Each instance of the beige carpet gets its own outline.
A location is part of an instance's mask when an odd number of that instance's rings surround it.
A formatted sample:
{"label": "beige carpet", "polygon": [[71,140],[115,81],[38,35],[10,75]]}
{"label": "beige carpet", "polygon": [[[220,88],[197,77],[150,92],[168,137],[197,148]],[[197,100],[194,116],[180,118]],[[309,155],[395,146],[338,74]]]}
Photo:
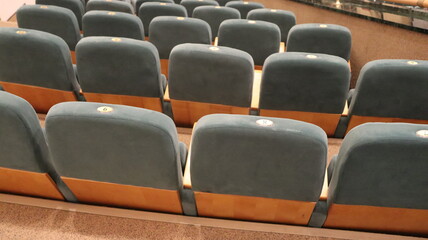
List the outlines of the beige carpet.
{"label": "beige carpet", "polygon": [[338,239],[332,238],[303,236],[294,234],[287,234],[267,232],[237,230],[202,226],[198,224],[182,224],[114,217],[58,210],[4,203],[0,203],[0,239],[111,239],[216,239],[315,239]]}

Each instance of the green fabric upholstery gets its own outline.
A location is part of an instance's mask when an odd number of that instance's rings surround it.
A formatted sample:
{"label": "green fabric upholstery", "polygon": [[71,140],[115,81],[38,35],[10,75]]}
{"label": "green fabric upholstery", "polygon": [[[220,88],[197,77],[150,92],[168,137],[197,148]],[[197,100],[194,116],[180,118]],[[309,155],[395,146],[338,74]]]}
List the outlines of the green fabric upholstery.
{"label": "green fabric upholstery", "polygon": [[261,109],[296,111],[327,113],[334,113],[338,114],[342,113],[345,105],[350,82],[350,73],[348,65],[346,61],[340,57],[324,54],[315,54],[292,52],[272,54],[266,61],[263,69],[261,86],[260,101],[259,105]]}
{"label": "green fabric upholstery", "polygon": [[281,33],[281,42],[287,43],[287,40],[288,34],[291,28],[295,25],[296,25],[296,17],[293,12],[277,9],[254,9],[249,12],[247,16],[247,19],[252,20],[260,20],[273,23],[277,25],[280,29]]}
{"label": "green fabric upholstery", "polygon": [[240,19],[240,15],[239,11],[233,8],[226,7],[212,6],[199,6],[201,7],[196,7],[193,11],[193,17],[196,18],[206,21],[210,26],[211,30],[212,40],[213,42],[218,35],[218,30],[220,25],[224,20],[231,19]]}
{"label": "green fabric upholstery", "polygon": [[149,2],[164,3],[169,3],[173,4],[175,2],[172,0],[137,0],[135,4],[136,4],[136,11],[139,16],[139,9],[140,9],[142,4]]}
{"label": "green fabric upholstery", "polygon": [[145,35],[149,37],[149,26],[153,18],[160,16],[168,16],[187,17],[187,12],[185,8],[181,5],[170,3],[147,2],[144,2],[139,9],[139,14],[138,14],[143,24],[145,31]]}
{"label": "green fabric upholstery", "polygon": [[0,167],[22,170],[43,173],[47,172],[51,164],[49,162],[49,154],[41,126],[37,117],[36,113],[30,104],[22,98],[6,92],[0,91],[0,141]]}
{"label": "green fabric upholstery", "polygon": [[269,22],[238,19],[230,19],[222,22],[219,28],[218,35],[218,46],[225,46],[242,50],[247,52],[253,57],[255,65],[262,65],[267,57],[274,53],[279,52],[280,44],[280,30],[277,25]]}
{"label": "green fabric upholstery", "polygon": [[48,173],[57,185],[65,198],[69,201],[75,201],[75,198],[59,177],[51,160],[49,151],[43,130],[40,125],[39,120],[34,110],[30,104],[22,98],[0,90],[0,153],[0,167],[40,173]]}
{"label": "green fabric upholstery", "polygon": [[256,2],[237,1],[230,1],[225,4],[226,7],[236,8],[235,9],[239,10],[242,19],[246,19],[247,17],[247,15],[251,10],[264,8],[264,5],[260,3]]}
{"label": "green fabric upholstery", "polygon": [[225,6],[228,2],[235,1],[243,1],[241,0],[216,0],[219,4],[221,6]]}
{"label": "green fabric upholstery", "polygon": [[[81,102],[68,102],[55,105],[49,112],[46,118],[46,130],[48,142],[54,162],[60,175],[67,177],[120,184],[157,188],[171,190],[178,190],[182,188],[182,173],[178,135],[173,121],[164,114],[149,110],[121,105]],[[112,112],[100,112],[96,110],[104,106],[112,107]]]}
{"label": "green fabric upholstery", "polygon": [[348,61],[350,60],[352,38],[350,30],[343,26],[331,24],[325,24],[312,23],[308,24],[299,24],[291,28],[288,35],[286,52],[301,52],[320,53],[333,55],[341,57]]}
{"label": "green fabric upholstery", "polygon": [[187,9],[187,13],[189,17],[191,17],[193,16],[193,12],[196,7],[203,6],[219,6],[218,2],[214,0],[183,0],[179,3]]}
{"label": "green fabric upholstery", "polygon": [[169,91],[171,99],[199,102],[228,105],[242,107],[250,107],[252,95],[253,75],[253,62],[250,55],[240,50],[224,47],[213,47],[212,45],[194,44],[183,44],[174,48],[171,54],[169,65]]}
{"label": "green fabric upholstery", "polygon": [[188,155],[187,146],[182,142],[179,143],[180,155],[180,160],[182,171],[184,172],[187,159],[187,153]]}
{"label": "green fabric upholstery", "polygon": [[329,164],[328,165],[327,173],[328,175],[328,184],[330,184],[334,169],[336,165],[337,161],[337,156],[338,156],[337,154],[333,156]]}
{"label": "green fabric upholstery", "polygon": [[162,77],[160,71],[160,62],[157,50],[154,45],[148,42],[125,38],[121,38],[121,41],[112,41],[112,37],[86,37],[78,44],[76,53],[77,61],[77,67],[79,79],[83,92],[111,94],[162,98],[164,93],[163,88]]}
{"label": "green fabric upholstery", "polygon": [[[327,152],[327,137],[324,131],[315,125],[289,119],[269,118],[254,116],[215,114],[206,116],[199,120],[193,132],[191,151],[191,173],[192,189],[196,191],[223,194],[227,194],[314,202],[318,201],[322,188],[325,172]],[[261,119],[271,121],[272,125],[261,126],[256,122]]]}
{"label": "green fabric upholstery", "polygon": [[25,5],[18,9],[16,14],[19,28],[23,28],[32,29],[47,32],[55,35],[62,38],[67,44],[70,50],[74,51],[77,43],[81,38],[78,22],[75,15],[71,10],[61,7],[54,6],[36,5]]}
{"label": "green fabric upholstery", "polygon": [[428,61],[400,60],[395,59],[391,60],[378,60],[367,63],[361,70],[353,96],[349,111],[349,116],[354,115],[417,119],[428,120],[428,95],[425,90],[428,89]]}
{"label": "green fabric upholstery", "polygon": [[0,28],[0,78],[2,81],[42,87],[67,91],[73,91],[78,95],[80,88],[75,76],[71,59],[70,51],[66,43],[61,38],[49,33],[33,30],[18,28]]}
{"label": "green fabric upholstery", "polygon": [[119,1],[96,0],[95,0],[92,0],[87,3],[86,7],[86,11],[88,12],[94,10],[110,11],[127,13],[132,14],[134,14],[134,10],[131,4],[127,2]]}
{"label": "green fabric upholstery", "polygon": [[179,18],[171,16],[161,16],[153,19],[150,25],[149,33],[150,41],[157,47],[161,59],[169,59],[170,51],[177,45],[185,43],[192,43],[211,44],[211,30],[209,24],[202,20],[193,18]]}
{"label": "green fabric upholstery", "polygon": [[349,107],[351,103],[355,93],[355,89],[350,89],[348,93],[347,99],[348,105]]}
{"label": "green fabric upholstery", "polygon": [[122,37],[135,39],[140,40],[144,40],[144,28],[142,23],[140,19],[136,16],[130,14],[118,12],[100,11],[91,11],[86,13],[83,17],[83,29],[85,37],[92,36],[103,36]]}
{"label": "green fabric upholstery", "polygon": [[428,130],[428,125],[397,123],[366,123],[351,130],[344,139],[338,155],[329,187],[328,200],[329,206],[333,203],[351,205],[359,205],[389,207],[419,209],[428,209],[428,163],[427,159],[428,151],[428,138],[418,137],[417,132],[421,130]]}
{"label": "green fabric upholstery", "polygon": [[52,5],[66,8],[72,11],[75,15],[79,25],[79,28],[81,31],[82,27],[82,18],[85,12],[85,5],[82,1],[78,0],[36,0],[36,4],[41,5]]}

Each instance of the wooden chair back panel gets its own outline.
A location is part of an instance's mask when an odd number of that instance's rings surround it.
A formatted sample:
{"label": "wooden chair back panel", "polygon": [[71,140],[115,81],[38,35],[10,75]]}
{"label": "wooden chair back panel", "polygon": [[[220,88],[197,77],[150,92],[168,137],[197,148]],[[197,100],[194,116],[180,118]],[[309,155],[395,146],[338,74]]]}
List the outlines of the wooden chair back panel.
{"label": "wooden chair back panel", "polygon": [[327,217],[323,227],[350,229],[354,229],[383,232],[407,233],[428,235],[428,210],[384,207],[370,206],[332,204],[329,209]]}
{"label": "wooden chair back panel", "polygon": [[169,59],[160,59],[161,69],[161,73],[165,75],[168,80],[168,73],[169,63]]}
{"label": "wooden chair back panel", "polygon": [[352,129],[357,126],[365,123],[372,122],[400,122],[407,123],[424,124],[428,124],[428,120],[412,119],[399,118],[381,117],[364,116],[352,115],[347,128],[347,133]]}
{"label": "wooden chair back panel", "polygon": [[77,64],[76,55],[75,51],[70,51],[71,56],[72,64]]}
{"label": "wooden chair back panel", "polygon": [[302,225],[307,225],[309,221],[315,206],[315,202],[308,202],[265,198],[261,197],[243,196],[237,195],[219,194],[199,192],[195,192],[195,198],[198,214],[200,216],[234,219],[268,222]]}
{"label": "wooden chair back panel", "polygon": [[55,183],[47,173],[40,173],[21,170],[12,169],[6,168],[0,168],[0,191],[3,192],[12,193],[22,195],[26,195],[47,198],[59,200],[64,200],[64,198],[58,189]]}
{"label": "wooden chair back panel", "polygon": [[53,89],[21,84],[5,82],[0,82],[4,90],[8,92],[23,98],[29,102],[38,113],[47,113],[50,108],[54,105],[62,102],[73,101],[77,101],[75,94],[71,91],[66,91]]}
{"label": "wooden chair back panel", "polygon": [[82,202],[96,204],[129,208],[181,214],[182,210],[179,192],[176,190],[167,190],[127,185],[96,181],[80,179],[65,177],[61,177],[66,184],[70,189],[78,200]]}
{"label": "wooden chair back panel", "polygon": [[190,127],[202,117],[206,115],[218,113],[229,114],[238,114],[249,115],[250,108],[230,106],[226,105],[197,102],[177,100],[171,99],[171,104],[175,123],[180,126],[186,126]]}
{"label": "wooden chair back panel", "polygon": [[162,104],[160,98],[148,97],[131,96],[123,95],[108,94],[92,93],[83,93],[83,94],[88,102],[98,102],[114,104],[118,104],[131,106],[149,109],[160,112],[162,112]]}
{"label": "wooden chair back panel", "polygon": [[306,122],[314,124],[322,128],[326,132],[328,136],[332,136],[335,132],[341,116],[341,114],[318,113],[312,112],[290,111],[274,110],[260,109],[260,116],[276,117],[283,118],[287,118]]}

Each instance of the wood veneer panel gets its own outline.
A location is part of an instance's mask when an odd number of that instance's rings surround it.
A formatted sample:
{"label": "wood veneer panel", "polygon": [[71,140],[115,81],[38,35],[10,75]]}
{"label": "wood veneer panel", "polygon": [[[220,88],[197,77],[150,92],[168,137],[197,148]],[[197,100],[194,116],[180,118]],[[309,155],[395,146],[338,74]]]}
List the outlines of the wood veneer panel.
{"label": "wood veneer panel", "polygon": [[341,114],[319,113],[312,112],[290,111],[274,110],[260,109],[260,116],[276,117],[283,118],[288,118],[306,122],[314,124],[322,128],[326,132],[328,136],[334,135],[336,129],[341,116]]}
{"label": "wood veneer panel", "polygon": [[215,104],[198,102],[187,101],[177,100],[171,99],[171,104],[174,117],[174,120],[177,125],[184,126],[192,126],[196,122],[202,117],[206,115],[217,113],[232,114],[238,114],[249,115],[250,108],[231,106],[219,104]]}
{"label": "wood veneer panel", "polygon": [[148,97],[130,96],[124,95],[106,94],[94,93],[90,93],[84,92],[83,94],[88,102],[98,102],[114,104],[119,104],[137,107],[149,109],[157,111],[162,113],[162,106],[160,98]]}
{"label": "wood veneer panel", "polygon": [[161,73],[165,75],[168,80],[168,71],[169,63],[169,59],[160,59],[161,69]]}
{"label": "wood veneer panel", "polygon": [[181,214],[182,212],[181,203],[179,193],[177,190],[167,190],[119,184],[80,179],[65,177],[61,177],[79,201],[89,203],[130,208],[164,212],[176,213]]}
{"label": "wood veneer panel", "polygon": [[38,113],[47,113],[50,108],[54,105],[58,103],[70,101],[77,101],[75,94],[71,91],[67,91],[52,89],[41,87],[21,84],[5,82],[0,82],[4,90],[10,93],[14,94],[23,98],[29,102],[34,108]]}
{"label": "wood veneer panel", "polygon": [[70,51],[71,56],[72,64],[76,64],[77,62],[76,58],[76,54],[75,51]]}
{"label": "wood veneer panel", "polygon": [[398,122],[409,123],[424,124],[428,124],[428,120],[410,119],[400,118],[380,117],[364,116],[352,115],[348,125],[347,132],[347,133],[353,128],[359,125],[369,122]]}
{"label": "wood veneer panel", "polygon": [[23,195],[27,195],[55,199],[60,200],[64,200],[63,196],[59,191],[55,183],[47,173],[40,173],[28,171],[5,168],[0,168],[0,191]]}
{"label": "wood veneer panel", "polygon": [[308,202],[287,200],[235,195],[195,192],[195,197],[198,214],[198,216],[202,216],[222,218],[236,219],[256,221],[294,224],[301,225],[307,225],[309,221],[315,206],[315,202]]}
{"label": "wood veneer panel", "polygon": [[352,205],[332,204],[329,209],[327,218],[324,224],[325,227],[336,228],[356,229],[374,231],[403,233],[428,234],[428,210],[385,207],[369,206]]}

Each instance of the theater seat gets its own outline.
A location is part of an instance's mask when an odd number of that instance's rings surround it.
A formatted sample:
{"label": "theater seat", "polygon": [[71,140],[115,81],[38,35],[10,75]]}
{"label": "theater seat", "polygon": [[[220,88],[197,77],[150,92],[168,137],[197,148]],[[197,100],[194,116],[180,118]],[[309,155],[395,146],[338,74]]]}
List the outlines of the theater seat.
{"label": "theater seat", "polygon": [[126,13],[130,14],[134,14],[134,10],[131,4],[127,2],[122,1],[102,0],[91,0],[87,3],[86,7],[86,11],[88,12],[94,10],[110,11]]}
{"label": "theater seat", "polygon": [[344,139],[334,167],[328,192],[328,214],[323,227],[362,230],[367,231],[399,233],[428,236],[428,163],[427,159],[428,151],[428,125],[397,123],[367,123],[354,128]]}
{"label": "theater seat", "polygon": [[240,19],[240,15],[239,11],[233,8],[216,6],[201,6],[196,8],[195,8],[193,12],[193,17],[196,18],[206,21],[210,26],[211,30],[212,40],[213,42],[218,35],[218,30],[220,25],[224,20],[231,19]]}
{"label": "theater seat", "polygon": [[0,153],[0,192],[34,196],[60,200],[65,200],[54,181],[57,176],[49,158],[49,153],[43,132],[36,114],[34,110],[28,102],[19,97],[0,90]]}
{"label": "theater seat", "polygon": [[218,35],[218,45],[239,49],[244,51],[250,54],[254,60],[257,69],[261,69],[266,58],[272,54],[280,51],[280,30],[277,25],[269,22],[239,19],[230,19],[222,22],[219,28]]}
{"label": "theater seat", "polygon": [[[142,4],[150,2],[161,3],[169,3],[173,4],[175,2],[172,0],[138,0],[135,2],[136,10],[136,11],[139,16],[139,10]],[[177,5],[179,3],[178,1]]]}
{"label": "theater seat", "polygon": [[250,11],[247,16],[248,21],[249,20],[258,20],[270,22],[276,24],[280,28],[281,36],[281,42],[284,42],[286,46],[288,34],[291,28],[295,25],[296,25],[296,18],[293,12],[277,9],[256,9],[251,11]]}
{"label": "theater seat", "polygon": [[161,16],[153,19],[150,25],[149,34],[150,40],[156,47],[158,49],[161,61],[162,73],[168,77],[168,68],[170,52],[177,45],[185,43],[192,43],[211,44],[211,33],[210,26],[204,21],[199,19],[191,18],[167,16]]}
{"label": "theater seat", "polygon": [[342,125],[347,126],[347,131],[365,122],[398,122],[419,123],[428,124],[428,96],[425,91],[428,89],[428,61],[414,60],[395,60],[378,60],[367,63],[361,70],[357,84],[353,94],[348,116],[343,119]]}
{"label": "theater seat", "polygon": [[79,25],[79,29],[82,30],[82,18],[85,12],[85,3],[79,0],[35,0],[36,4],[41,5],[52,5],[66,8],[72,11],[75,15]]}
{"label": "theater seat", "polygon": [[241,0],[216,0],[219,4],[221,6],[225,6],[228,2],[235,1],[243,1]]}
{"label": "theater seat", "polygon": [[308,24],[298,24],[290,29],[287,42],[287,52],[299,52],[320,53],[333,55],[341,57],[347,61],[349,61],[351,52],[352,38],[350,30],[343,26],[331,24],[326,24],[310,23]]}
{"label": "theater seat", "polygon": [[183,0],[179,3],[187,9],[187,13],[189,17],[191,17],[193,16],[193,12],[196,7],[203,6],[219,6],[218,2],[214,0]]}
{"label": "theater seat", "polygon": [[236,49],[199,44],[183,44],[174,48],[171,54],[169,70],[170,75],[169,82],[169,98],[171,103],[174,119],[177,125],[186,126],[191,126],[203,116],[215,113],[248,114],[250,109],[253,80],[253,62],[250,56],[246,53]]}
{"label": "theater seat", "polygon": [[63,39],[67,44],[71,52],[73,63],[75,63],[75,49],[76,45],[81,38],[78,22],[75,16],[71,10],[62,7],[42,5],[25,5],[18,9],[16,14],[19,28],[23,28],[32,29],[47,32],[53,34]]}
{"label": "theater seat", "polygon": [[144,40],[144,28],[142,23],[140,19],[136,16],[130,14],[118,12],[100,11],[91,11],[86,13],[83,17],[83,29],[85,37],[92,36],[102,36],[123,37],[135,39],[140,40]]}
{"label": "theater seat", "polygon": [[194,192],[198,216],[303,225],[307,225],[320,195],[325,173],[327,150],[327,138],[323,130],[314,125],[294,120],[251,116],[216,114],[203,117],[196,125],[193,132],[191,147],[185,173],[185,187],[190,187]]}
{"label": "theater seat", "polygon": [[172,120],[164,114],[144,109],[120,105],[107,105],[100,103],[92,103],[76,102],[59,104],[52,108],[46,118],[46,133],[53,160],[60,176],[76,197],[79,202],[128,208],[181,214],[183,211],[180,198],[182,187],[181,149],[178,137],[176,129]]}
{"label": "theater seat", "polygon": [[160,72],[160,63],[158,53],[154,45],[148,42],[124,38],[98,37],[89,37],[84,39],[78,44],[77,51],[77,56],[78,62],[77,67],[79,79],[85,97],[87,101],[127,105],[155,110],[161,112],[165,85],[166,81]]}
{"label": "theater seat", "polygon": [[312,123],[321,127],[330,136],[334,135],[337,126],[346,103],[347,94],[350,82],[350,71],[347,63],[343,58],[325,54],[316,54],[306,53],[289,52],[285,53],[279,53],[272,55],[267,59],[263,69],[260,94],[260,100],[259,107],[261,116],[289,118]]}
{"label": "theater seat", "polygon": [[148,37],[149,35],[149,26],[151,22],[155,17],[162,16],[168,16],[187,17],[187,12],[185,8],[181,5],[169,3],[147,2],[142,4],[139,10],[139,14],[138,14],[144,26],[145,32],[145,36]]}
{"label": "theater seat", "polygon": [[70,51],[66,43],[61,38],[49,33],[33,30],[18,28],[0,28],[0,83],[5,91],[15,94],[27,100],[34,107],[37,112],[46,113],[50,107],[60,102],[82,100],[80,93],[79,95],[80,87],[76,79],[71,59]]}
{"label": "theater seat", "polygon": [[251,10],[264,8],[264,5],[260,3],[256,2],[238,1],[230,1],[225,4],[226,8],[227,7],[235,8],[236,9],[240,12],[242,20],[247,18],[247,15]]}

